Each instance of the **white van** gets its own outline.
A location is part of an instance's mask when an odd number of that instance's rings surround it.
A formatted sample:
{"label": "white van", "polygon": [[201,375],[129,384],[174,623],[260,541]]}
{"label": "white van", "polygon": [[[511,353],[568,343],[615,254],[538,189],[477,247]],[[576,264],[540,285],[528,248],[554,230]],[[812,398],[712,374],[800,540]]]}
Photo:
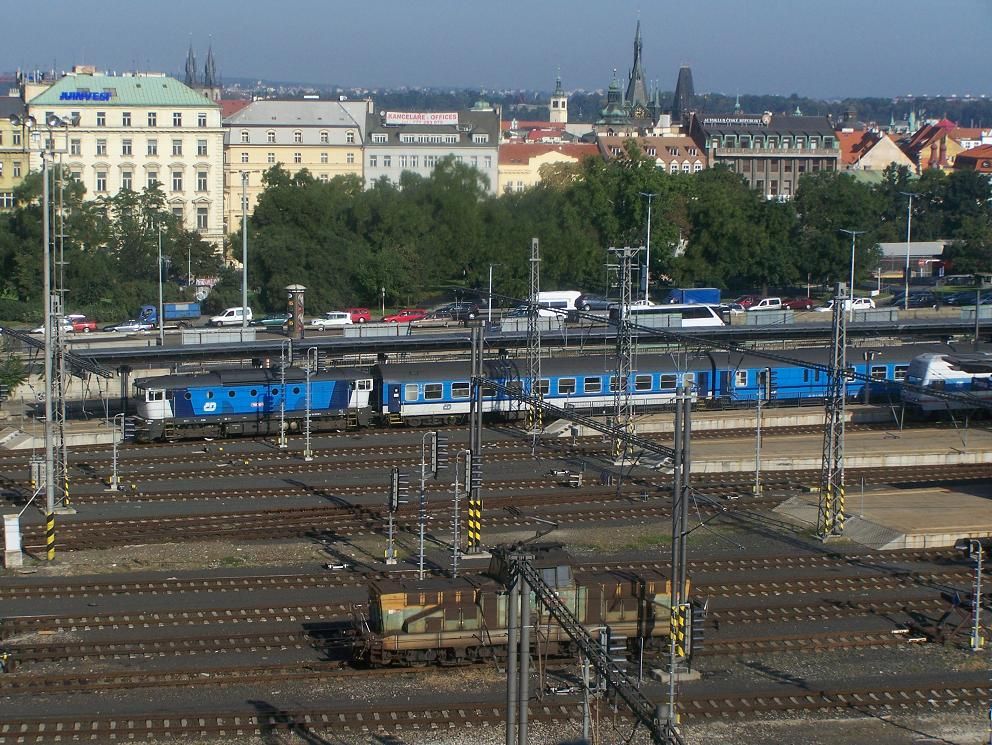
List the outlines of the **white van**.
{"label": "white van", "polygon": [[[556,317],[565,320],[578,310],[576,302],[582,293],[575,291],[550,291],[538,293],[537,301],[539,306],[538,315],[542,317]],[[514,309],[510,315],[515,317],[528,316],[528,305],[521,305]]]}
{"label": "white van", "polygon": [[247,310],[247,320],[249,323],[253,320],[253,316],[251,308],[244,309],[240,306],[225,309],[221,314],[211,317],[208,322],[207,326],[237,326],[242,325],[244,318],[243,310]]}

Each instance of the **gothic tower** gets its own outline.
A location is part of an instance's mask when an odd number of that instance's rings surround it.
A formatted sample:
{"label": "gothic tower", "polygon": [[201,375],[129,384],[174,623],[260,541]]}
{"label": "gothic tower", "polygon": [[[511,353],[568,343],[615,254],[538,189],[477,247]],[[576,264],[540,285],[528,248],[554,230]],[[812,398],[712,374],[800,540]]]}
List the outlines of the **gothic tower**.
{"label": "gothic tower", "polygon": [[693,110],[694,89],[691,68],[687,65],[682,65],[679,71],[672,104],[671,116],[673,125],[681,124],[684,117]]}
{"label": "gothic tower", "polygon": [[550,99],[550,122],[553,124],[557,123],[564,124],[568,124],[567,97],[562,88],[560,74],[556,79],[556,88]]}
{"label": "gothic tower", "polygon": [[185,65],[185,79],[184,81],[187,86],[196,89],[198,82],[196,68],[196,59],[193,51],[192,44],[190,44]]}
{"label": "gothic tower", "polygon": [[628,84],[625,96],[625,100],[635,118],[643,118],[648,108],[650,102],[647,90],[642,64],[642,43],[640,31],[640,24],[638,20],[635,33],[633,66],[630,70]]}
{"label": "gothic tower", "polygon": [[208,48],[208,52],[205,65],[203,84],[199,89],[207,98],[216,101],[221,99],[221,87],[219,78],[216,71],[216,67],[214,57],[212,53],[212,44]]}

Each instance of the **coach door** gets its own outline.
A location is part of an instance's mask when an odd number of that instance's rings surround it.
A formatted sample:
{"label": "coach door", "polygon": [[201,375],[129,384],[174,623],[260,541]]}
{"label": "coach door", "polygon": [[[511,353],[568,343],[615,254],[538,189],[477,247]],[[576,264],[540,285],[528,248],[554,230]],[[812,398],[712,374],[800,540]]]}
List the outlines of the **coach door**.
{"label": "coach door", "polygon": [[388,384],[387,411],[389,413],[400,413],[401,409],[401,384]]}

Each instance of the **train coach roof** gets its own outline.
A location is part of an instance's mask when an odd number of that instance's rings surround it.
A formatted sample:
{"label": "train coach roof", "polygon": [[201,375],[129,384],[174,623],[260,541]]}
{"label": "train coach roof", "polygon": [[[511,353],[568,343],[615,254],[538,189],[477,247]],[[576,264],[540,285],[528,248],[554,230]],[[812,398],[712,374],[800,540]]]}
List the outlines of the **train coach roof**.
{"label": "train coach roof", "polygon": [[[945,354],[953,351],[948,345],[934,342],[917,344],[864,346],[847,348],[847,361],[849,365],[864,364],[866,360],[865,353],[870,353],[870,364],[884,364],[888,362],[908,363],[912,358],[926,353]],[[776,368],[781,367],[784,363],[765,357],[760,354],[743,354],[736,352],[713,351],[712,355],[719,368],[729,368],[750,369],[766,367]],[[780,356],[797,362],[828,366],[830,362],[831,349],[824,347],[819,348],[777,349],[769,350],[769,354]]]}
{"label": "train coach roof", "polygon": [[[255,384],[266,384],[273,385],[282,383],[282,372],[277,368],[226,368],[203,373],[186,373],[148,377],[134,380],[134,386],[140,389],[155,388],[170,389],[179,388]],[[373,376],[369,368],[330,368],[311,376],[312,381],[369,379]],[[306,380],[306,372],[303,368],[291,367],[286,370],[286,380],[290,382],[301,382]]]}
{"label": "train coach roof", "polygon": [[439,592],[473,590],[483,586],[493,584],[493,580],[486,576],[467,576],[463,575],[457,578],[430,576],[420,580],[413,576],[402,579],[382,579],[371,582],[369,586],[372,591],[380,595],[387,595],[399,593],[432,592]]}

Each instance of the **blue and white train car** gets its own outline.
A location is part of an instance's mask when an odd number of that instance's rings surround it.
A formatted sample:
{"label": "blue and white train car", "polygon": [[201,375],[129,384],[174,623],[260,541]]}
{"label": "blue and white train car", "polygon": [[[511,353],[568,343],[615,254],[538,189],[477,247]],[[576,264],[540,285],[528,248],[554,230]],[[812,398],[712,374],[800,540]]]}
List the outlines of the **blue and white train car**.
{"label": "blue and white train car", "polygon": [[[184,437],[244,435],[278,433],[283,405],[288,429],[298,430],[307,406],[306,372],[299,368],[286,369],[284,388],[282,371],[269,368],[234,368],[202,373],[166,375],[136,380],[134,384],[140,395],[137,407],[138,438],[142,440],[179,439]],[[370,370],[362,368],[340,368],[310,375],[310,393],[311,429],[315,431],[340,429],[370,424],[372,417],[372,397],[374,379]]]}
{"label": "blue and white train car", "polygon": [[[992,354],[985,352],[973,353],[930,353],[918,355],[911,362],[906,380],[914,387],[907,387],[903,394],[903,399],[907,405],[924,413],[930,413],[977,408],[992,399]],[[929,393],[928,390],[957,394],[957,398],[947,398]]]}

